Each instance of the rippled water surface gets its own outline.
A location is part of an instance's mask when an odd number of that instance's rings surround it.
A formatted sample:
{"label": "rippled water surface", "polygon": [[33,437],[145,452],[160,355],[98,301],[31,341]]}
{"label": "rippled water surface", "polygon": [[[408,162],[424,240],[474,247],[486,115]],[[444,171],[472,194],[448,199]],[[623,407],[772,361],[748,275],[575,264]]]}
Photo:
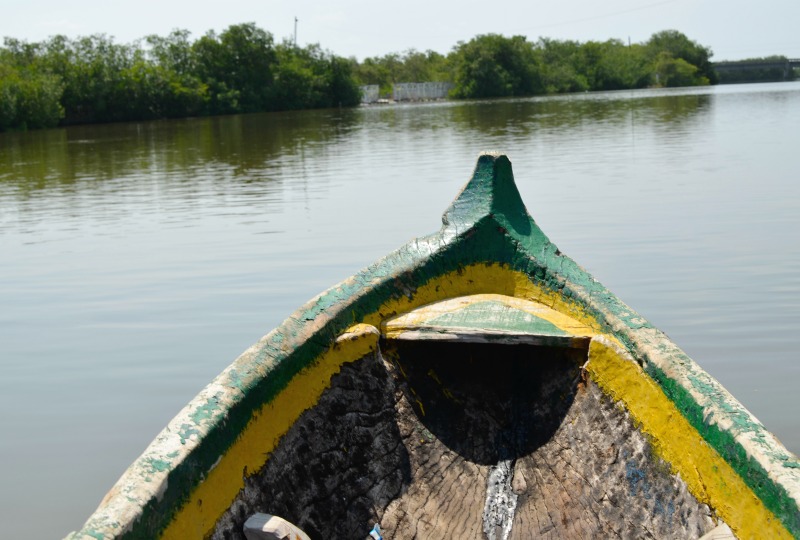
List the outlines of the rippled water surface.
{"label": "rippled water surface", "polygon": [[305,301],[412,238],[437,230],[442,212],[469,177],[479,150],[492,149],[509,153],[527,209],[554,242],[636,310],[656,324],[743,403],[794,452],[800,452],[800,360],[794,341],[800,326],[800,191],[797,135],[800,128],[800,83],[784,83],[667,91],[640,91],[522,100],[392,106],[71,128],[0,136],[0,527],[3,537],[59,537],[80,526],[113,483],[173,415],[233,359]]}

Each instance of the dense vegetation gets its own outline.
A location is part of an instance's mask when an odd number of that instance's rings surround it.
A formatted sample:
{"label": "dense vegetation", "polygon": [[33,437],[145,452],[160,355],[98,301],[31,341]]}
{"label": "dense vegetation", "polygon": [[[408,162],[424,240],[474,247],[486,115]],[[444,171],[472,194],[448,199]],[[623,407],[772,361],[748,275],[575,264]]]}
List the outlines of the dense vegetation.
{"label": "dense vegetation", "polygon": [[6,38],[0,50],[0,130],[48,127],[58,125],[356,105],[360,100],[359,85],[378,84],[385,95],[396,82],[446,81],[454,83],[453,98],[519,96],[580,91],[709,84],[717,81],[709,60],[711,51],[674,30],[659,32],[642,44],[625,44],[617,40],[584,43],[543,39],[532,43],[522,36],[482,35],[456,45],[449,54],[413,51],[356,61],[335,56],[314,44],[300,49],[287,42],[276,43],[271,34],[249,23],[231,26],[219,34],[209,32],[193,42],[188,31],[177,30],[165,37],[152,35],[132,44],[117,44],[108,36],[96,35],[73,40],[59,35],[37,44]]}
{"label": "dense vegetation", "polygon": [[480,35],[467,42],[459,42],[447,57],[434,52],[420,53],[412,50],[404,55],[391,54],[383,57],[368,58],[354,68],[356,75],[363,84],[379,84],[383,93],[388,92],[394,82],[445,80],[455,83],[454,97],[471,98],[530,95],[569,92],[641,88],[653,86],[683,86],[716,84],[716,74],[710,62],[711,51],[673,29],[654,34],[645,44],[625,44],[618,40],[579,42],[541,38],[536,42],[530,42],[523,36],[506,37],[498,34]]}
{"label": "dense vegetation", "polygon": [[360,91],[352,73],[352,62],[335,56],[314,45],[299,49],[288,43],[276,44],[271,34],[251,24],[232,25],[218,35],[211,32],[192,42],[187,31],[176,30],[167,37],[151,36],[133,44],[118,44],[103,34],[71,40],[59,35],[40,43],[29,43],[7,38],[0,50],[0,129],[45,127],[63,124],[118,121],[276,110],[357,105],[360,101]]}

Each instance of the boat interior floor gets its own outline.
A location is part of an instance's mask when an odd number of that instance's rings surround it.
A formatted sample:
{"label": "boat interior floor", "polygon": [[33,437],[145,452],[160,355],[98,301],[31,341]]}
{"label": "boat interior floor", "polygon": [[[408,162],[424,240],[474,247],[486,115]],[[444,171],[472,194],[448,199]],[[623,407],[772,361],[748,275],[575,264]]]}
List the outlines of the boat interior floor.
{"label": "boat interior floor", "polygon": [[242,523],[254,512],[276,513],[298,525],[313,538],[365,538],[376,521],[388,539],[433,538],[699,538],[718,525],[711,510],[689,493],[683,481],[655,454],[646,435],[642,434],[623,408],[606,395],[583,372],[586,348],[440,341],[382,340],[378,350],[341,368],[317,404],[296,421],[261,471],[246,475],[245,487],[217,525],[213,538],[242,538]]}

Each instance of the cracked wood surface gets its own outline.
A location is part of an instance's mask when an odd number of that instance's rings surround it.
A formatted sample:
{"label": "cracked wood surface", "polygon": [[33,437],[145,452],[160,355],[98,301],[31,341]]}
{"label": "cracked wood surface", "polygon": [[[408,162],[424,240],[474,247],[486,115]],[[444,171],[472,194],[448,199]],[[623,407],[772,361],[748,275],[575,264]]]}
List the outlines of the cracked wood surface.
{"label": "cracked wood surface", "polygon": [[[484,346],[447,343],[383,343],[383,354],[373,354],[343,368],[315,409],[306,411],[283,439],[263,470],[248,477],[234,505],[218,523],[213,539],[243,538],[240,525],[254,512],[270,512],[292,521],[314,538],[366,538],[374,522],[379,522],[386,539],[450,538],[698,538],[716,525],[709,509],[689,494],[684,483],[651,451],[649,442],[635,427],[624,411],[605,396],[594,383],[582,379],[581,366],[586,359],[581,351],[518,346]],[[498,466],[506,467],[507,484],[488,490],[490,482],[500,477]]]}

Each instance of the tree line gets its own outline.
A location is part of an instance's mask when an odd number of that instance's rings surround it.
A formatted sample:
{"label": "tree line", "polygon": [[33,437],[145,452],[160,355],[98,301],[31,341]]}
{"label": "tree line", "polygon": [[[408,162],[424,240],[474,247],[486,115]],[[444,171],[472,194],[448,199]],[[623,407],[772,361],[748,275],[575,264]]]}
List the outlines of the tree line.
{"label": "tree line", "polygon": [[360,91],[352,72],[352,62],[334,55],[315,45],[299,48],[288,42],[276,43],[272,35],[250,23],[231,26],[219,34],[209,32],[193,42],[188,31],[176,30],[166,37],[152,35],[132,44],[117,44],[107,35],[95,35],[72,40],[60,35],[34,44],[6,37],[0,52],[0,129],[49,127],[61,124],[108,122],[355,105],[360,102]]}
{"label": "tree line", "polygon": [[453,98],[477,98],[643,88],[716,84],[717,76],[710,61],[712,50],[693,41],[678,31],[668,30],[654,34],[647,42],[640,44],[627,44],[617,40],[579,42],[541,38],[533,43],[523,36],[506,37],[496,34],[480,35],[467,42],[459,42],[447,56],[432,51],[422,52],[412,50],[402,54],[393,53],[382,57],[372,57],[355,66],[355,74],[362,83],[379,85],[383,94],[390,92],[392,84],[399,82],[449,81],[454,83]]}
{"label": "tree line", "polygon": [[35,128],[82,123],[108,122],[356,105],[360,102],[360,85],[378,84],[386,94],[395,82],[453,82],[453,98],[481,98],[666,86],[716,84],[716,75],[710,63],[711,50],[672,30],[656,33],[644,44],[626,44],[618,40],[580,42],[545,39],[532,42],[523,36],[481,35],[457,44],[447,55],[412,50],[359,61],[337,56],[316,45],[297,47],[287,40],[277,44],[272,34],[251,23],[232,25],[218,35],[212,31],[193,41],[187,30],[175,30],[166,37],[151,35],[130,44],[119,44],[105,34],[71,39],[60,35],[35,44],[7,37],[0,49],[0,130]]}

